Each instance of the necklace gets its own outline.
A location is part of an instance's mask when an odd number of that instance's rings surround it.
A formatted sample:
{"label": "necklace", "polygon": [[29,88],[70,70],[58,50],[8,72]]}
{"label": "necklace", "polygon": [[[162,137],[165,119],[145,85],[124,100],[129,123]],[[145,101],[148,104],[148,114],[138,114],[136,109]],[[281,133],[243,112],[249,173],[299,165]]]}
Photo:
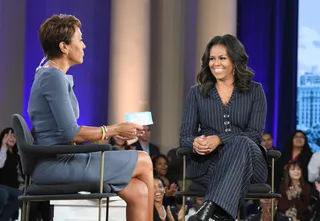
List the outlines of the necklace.
{"label": "necklace", "polygon": [[163,220],[165,219],[167,214],[165,209],[163,205],[162,208],[164,212],[164,216],[162,218],[160,215],[159,213],[159,217],[162,221]]}
{"label": "necklace", "polygon": [[48,60],[56,66],[56,67],[62,71],[62,70],[58,64],[51,60]]}

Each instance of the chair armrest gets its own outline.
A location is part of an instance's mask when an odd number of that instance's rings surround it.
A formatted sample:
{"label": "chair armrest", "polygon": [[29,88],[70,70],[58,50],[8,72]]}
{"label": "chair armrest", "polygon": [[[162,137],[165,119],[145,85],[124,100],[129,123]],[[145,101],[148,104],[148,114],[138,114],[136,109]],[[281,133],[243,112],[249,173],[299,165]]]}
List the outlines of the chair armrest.
{"label": "chair armrest", "polygon": [[51,146],[31,145],[25,145],[24,147],[24,151],[28,152],[28,154],[32,153],[34,154],[53,155],[62,154],[83,153],[90,153],[95,152],[108,151],[112,150],[112,146],[109,144],[91,144],[87,145],[57,145]]}
{"label": "chair armrest", "polygon": [[281,152],[276,150],[268,150],[267,153],[268,158],[270,158],[276,160],[279,158],[280,158],[281,154]]}
{"label": "chair armrest", "polygon": [[187,156],[192,154],[193,150],[192,148],[191,148],[182,147],[178,148],[176,153],[178,158],[182,158],[183,156]]}

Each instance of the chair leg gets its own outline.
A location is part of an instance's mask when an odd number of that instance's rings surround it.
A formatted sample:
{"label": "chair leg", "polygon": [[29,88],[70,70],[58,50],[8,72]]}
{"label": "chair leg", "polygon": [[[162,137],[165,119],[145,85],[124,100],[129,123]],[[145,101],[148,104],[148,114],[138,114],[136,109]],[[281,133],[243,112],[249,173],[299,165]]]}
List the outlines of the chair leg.
{"label": "chair leg", "polygon": [[25,221],[29,221],[30,207],[30,201],[28,201],[26,207],[26,214]]}
{"label": "chair leg", "polygon": [[109,215],[109,197],[107,197],[106,200],[106,221],[108,221]]}
{"label": "chair leg", "polygon": [[274,221],[274,211],[275,213],[274,208],[274,198],[272,198],[271,201],[271,221]]}
{"label": "chair leg", "polygon": [[99,202],[99,214],[98,221],[101,221],[102,205],[102,200],[100,197]]}
{"label": "chair leg", "polygon": [[26,219],[26,203],[24,200],[23,203],[21,213],[21,221],[25,221]]}
{"label": "chair leg", "polygon": [[[183,186],[182,188],[185,193],[186,191],[186,155],[184,155],[183,158]],[[184,210],[186,203],[186,198],[184,194],[183,197],[182,207],[183,211],[183,217],[182,221],[185,221],[185,208]]]}
{"label": "chair leg", "polygon": [[238,210],[238,214],[237,221],[240,221],[241,217],[241,211],[240,213],[241,206]]}

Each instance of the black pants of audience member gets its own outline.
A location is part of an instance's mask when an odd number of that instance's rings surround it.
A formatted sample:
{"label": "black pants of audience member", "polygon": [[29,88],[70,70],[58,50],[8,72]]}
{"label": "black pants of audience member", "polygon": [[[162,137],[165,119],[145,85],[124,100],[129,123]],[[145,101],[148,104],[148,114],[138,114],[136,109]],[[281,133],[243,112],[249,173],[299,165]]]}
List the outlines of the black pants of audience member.
{"label": "black pants of audience member", "polygon": [[30,205],[30,210],[29,221],[53,221],[53,207],[51,206],[49,201],[44,201],[46,202],[32,202]]}

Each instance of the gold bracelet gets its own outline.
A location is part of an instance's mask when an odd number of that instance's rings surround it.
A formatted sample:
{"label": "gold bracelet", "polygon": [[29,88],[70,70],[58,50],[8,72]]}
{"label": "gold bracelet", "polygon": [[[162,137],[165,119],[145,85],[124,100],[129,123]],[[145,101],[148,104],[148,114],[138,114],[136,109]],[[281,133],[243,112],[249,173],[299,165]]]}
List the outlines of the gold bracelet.
{"label": "gold bracelet", "polygon": [[101,126],[102,134],[101,140],[104,140],[105,139],[106,133],[104,126]]}
{"label": "gold bracelet", "polygon": [[108,130],[107,126],[103,125],[103,126],[105,130],[105,139],[108,139],[107,132],[108,134]]}

